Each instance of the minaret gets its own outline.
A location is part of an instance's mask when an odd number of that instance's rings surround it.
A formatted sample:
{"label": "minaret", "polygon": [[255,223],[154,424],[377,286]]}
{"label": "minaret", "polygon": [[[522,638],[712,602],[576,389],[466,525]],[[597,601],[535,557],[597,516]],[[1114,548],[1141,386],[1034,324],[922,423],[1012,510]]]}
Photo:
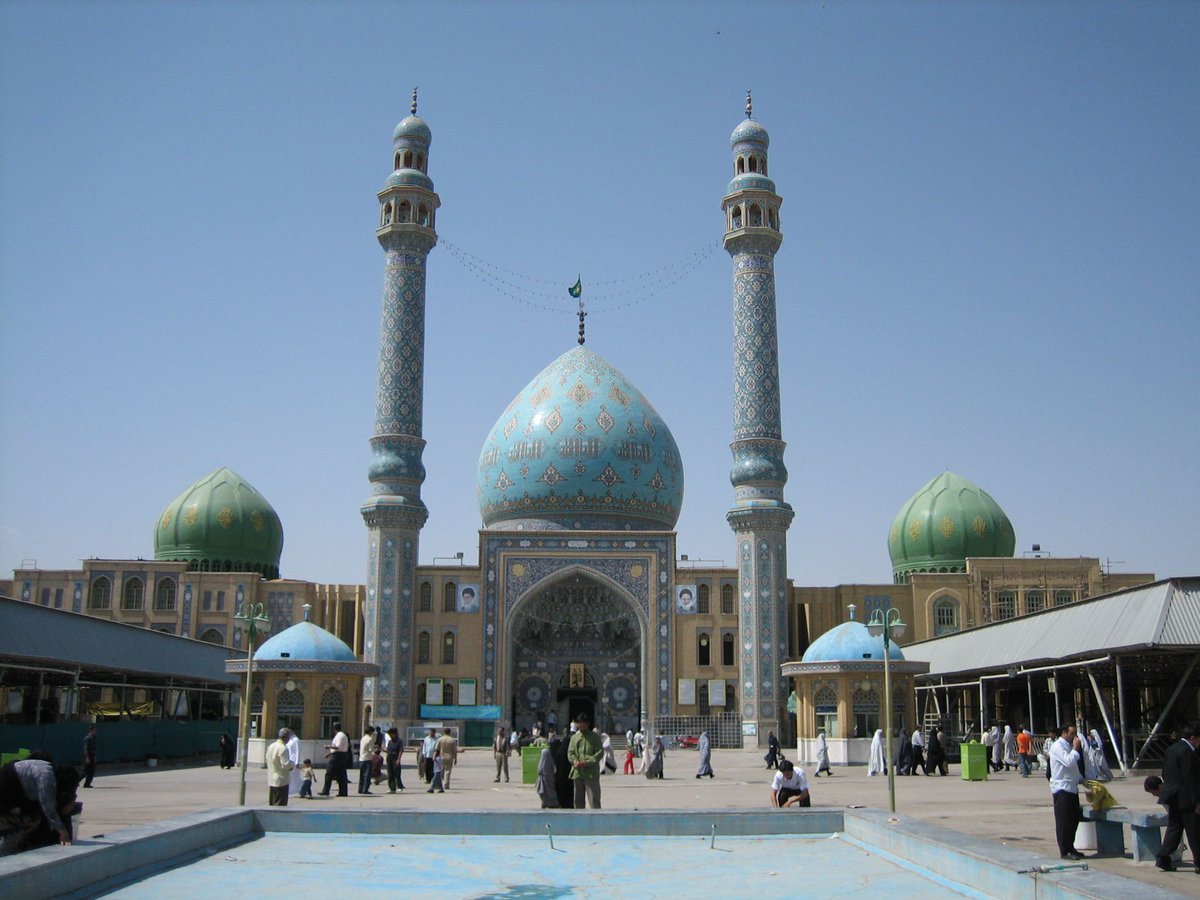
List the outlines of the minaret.
{"label": "minaret", "polygon": [[361,509],[369,537],[364,657],[380,665],[379,677],[367,681],[363,694],[376,722],[396,722],[419,713],[413,706],[413,630],[415,579],[420,531],[429,514],[419,495],[426,474],[422,463],[423,371],[426,268],[428,254],[436,244],[435,217],[440,201],[427,174],[431,130],[417,115],[417,94],[414,88],[411,113],[394,130],[393,170],[379,194],[380,208],[377,237],[386,254],[374,429],[371,440],[372,460],[369,468],[372,496]]}
{"label": "minaret", "polygon": [[781,435],[774,257],[782,242],[779,214],[781,200],[767,174],[768,132],[753,119],[750,93],[746,96],[746,119],[731,133],[734,175],[722,204],[726,220],[724,244],[733,261],[734,336],[734,425],[732,482],[736,499],[726,518],[736,535],[740,613],[740,696],[743,722],[756,724],[759,744],[766,744],[768,729],[779,733],[785,703],[780,669],[787,653],[787,576],[786,533],[794,514],[782,495],[787,479]]}

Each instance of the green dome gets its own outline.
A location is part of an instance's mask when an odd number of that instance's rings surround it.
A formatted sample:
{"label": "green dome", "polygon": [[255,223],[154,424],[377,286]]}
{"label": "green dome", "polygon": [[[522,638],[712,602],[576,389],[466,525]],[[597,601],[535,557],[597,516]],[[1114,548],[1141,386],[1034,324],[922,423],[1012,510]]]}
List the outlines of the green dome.
{"label": "green dome", "polygon": [[963,572],[967,557],[1012,557],[1015,549],[1015,535],[1009,519],[993,498],[975,484],[950,472],[946,472],[932,479],[902,507],[892,523],[888,541],[895,583],[906,583],[914,572]]}
{"label": "green dome", "polygon": [[279,564],[283,543],[283,531],[278,515],[264,497],[241,477],[227,468],[220,468],[188,488],[167,506],[159,517],[154,530],[155,559],[187,561],[191,570],[253,572],[271,580],[279,577]]}

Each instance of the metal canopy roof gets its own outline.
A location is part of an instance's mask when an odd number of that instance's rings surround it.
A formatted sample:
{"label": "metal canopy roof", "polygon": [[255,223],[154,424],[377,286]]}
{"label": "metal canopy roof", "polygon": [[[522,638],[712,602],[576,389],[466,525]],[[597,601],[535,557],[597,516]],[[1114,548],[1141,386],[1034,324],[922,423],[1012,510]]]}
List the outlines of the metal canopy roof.
{"label": "metal canopy roof", "polygon": [[919,681],[958,675],[1007,671],[1015,667],[1033,667],[1114,654],[1154,651],[1200,651],[1200,576],[1164,580],[964,631],[959,633],[904,646],[906,658],[930,662],[930,674],[918,677]]}
{"label": "metal canopy roof", "polygon": [[234,652],[225,647],[71,612],[0,597],[0,669],[6,663],[55,667],[93,673],[97,671],[165,677],[195,682],[210,682],[234,686],[238,678],[225,672],[226,659]]}

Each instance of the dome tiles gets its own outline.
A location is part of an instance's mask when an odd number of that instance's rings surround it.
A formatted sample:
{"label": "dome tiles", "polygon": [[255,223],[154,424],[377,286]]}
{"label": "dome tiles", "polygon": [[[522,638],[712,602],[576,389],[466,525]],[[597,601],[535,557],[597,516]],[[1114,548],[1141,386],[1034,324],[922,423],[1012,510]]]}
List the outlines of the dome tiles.
{"label": "dome tiles", "polygon": [[425,121],[416,115],[410,115],[405,118],[397,125],[393,135],[393,140],[397,142],[404,140],[415,141],[428,145],[431,141],[431,130]]}
{"label": "dome tiles", "polygon": [[349,646],[333,634],[308,621],[302,621],[271,637],[263,643],[254,654],[255,661],[283,660],[314,662],[357,662],[357,658]]}
{"label": "dome tiles", "polygon": [[[857,621],[849,621],[835,627],[824,633],[808,647],[802,658],[802,663],[833,662],[860,662],[864,660],[884,660],[884,650],[882,636],[872,636],[864,623]],[[905,660],[904,654],[894,640],[889,645],[889,660]]]}
{"label": "dome tiles", "polygon": [[1010,521],[997,502],[975,484],[951,472],[945,472],[932,479],[901,508],[891,526],[888,543],[896,583],[907,582],[914,572],[960,572],[965,570],[966,559],[973,557],[1012,557],[1015,550],[1015,535]]}
{"label": "dome tiles", "polygon": [[196,482],[176,497],[160,514],[154,529],[155,559],[186,561],[199,571],[236,571],[255,572],[266,578],[278,578],[283,542],[283,531],[279,517],[269,502],[245,480],[227,468],[222,467]]}
{"label": "dome tiles", "polygon": [[639,390],[619,371],[591,350],[579,345],[566,352],[544,369],[511,402],[488,435],[479,459],[477,491],[484,527],[553,530],[672,530],[677,522],[683,498],[684,474],[678,448],[669,428]]}
{"label": "dome tiles", "polygon": [[735,128],[731,135],[731,146],[736,150],[743,144],[753,144],[764,150],[769,147],[769,136],[767,130],[759,123],[751,119],[746,119]]}

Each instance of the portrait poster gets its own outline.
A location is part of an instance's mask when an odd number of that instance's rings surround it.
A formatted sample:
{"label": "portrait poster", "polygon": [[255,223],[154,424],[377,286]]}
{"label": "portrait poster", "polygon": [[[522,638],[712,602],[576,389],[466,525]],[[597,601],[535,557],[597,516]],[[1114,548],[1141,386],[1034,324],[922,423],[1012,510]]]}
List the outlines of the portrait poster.
{"label": "portrait poster", "polygon": [[695,705],[696,701],[696,679],[692,678],[680,678],[678,681],[678,703],[681,705]]}
{"label": "portrait poster", "polygon": [[460,613],[479,613],[479,592],[480,586],[477,584],[463,584],[459,589],[457,604],[457,611]]}
{"label": "portrait poster", "polygon": [[680,614],[693,614],[697,612],[696,593],[696,586],[694,585],[676,585],[676,612]]}
{"label": "portrait poster", "polygon": [[709,705],[715,707],[724,707],[726,696],[726,679],[708,679],[708,689]]}

